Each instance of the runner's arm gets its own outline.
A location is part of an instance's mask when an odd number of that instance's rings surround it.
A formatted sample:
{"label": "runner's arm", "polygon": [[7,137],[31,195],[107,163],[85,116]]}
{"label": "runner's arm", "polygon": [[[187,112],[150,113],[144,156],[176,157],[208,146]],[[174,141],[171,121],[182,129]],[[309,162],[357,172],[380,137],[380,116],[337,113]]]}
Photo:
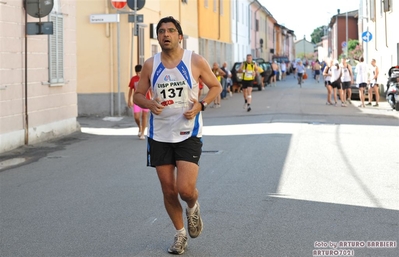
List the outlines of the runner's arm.
{"label": "runner's arm", "polygon": [[143,66],[143,67],[140,79],[138,83],[137,89],[135,91],[133,98],[134,103],[142,108],[149,109],[151,110],[151,112],[157,115],[161,113],[164,107],[155,100],[157,99],[152,99],[150,100],[146,98],[146,94],[149,89],[150,91],[150,77],[152,73],[153,65],[153,58],[149,58],[151,59],[146,60]]}

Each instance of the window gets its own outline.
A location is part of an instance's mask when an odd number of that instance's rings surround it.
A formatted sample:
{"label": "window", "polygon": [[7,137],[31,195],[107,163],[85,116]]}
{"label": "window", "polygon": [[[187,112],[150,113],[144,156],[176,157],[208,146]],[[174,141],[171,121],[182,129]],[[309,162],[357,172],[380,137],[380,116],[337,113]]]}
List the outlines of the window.
{"label": "window", "polygon": [[373,21],[375,21],[376,17],[376,5],[375,0],[370,0],[370,19]]}
{"label": "window", "polygon": [[64,33],[64,18],[62,14],[58,13],[51,13],[49,16],[49,21],[53,22],[53,35],[49,35],[49,80],[50,84],[64,83],[64,36],[63,31]]}
{"label": "window", "polygon": [[392,2],[394,1],[390,0],[383,0],[383,8],[384,12],[388,12],[392,11]]}
{"label": "window", "polygon": [[145,60],[145,52],[144,35],[144,27],[140,26],[138,26],[139,30],[138,31],[138,54],[139,54],[138,58],[139,58],[138,62],[139,64],[143,64]]}
{"label": "window", "polygon": [[213,0],[213,11],[216,12],[217,12],[217,1],[219,0]]}
{"label": "window", "polygon": [[223,0],[219,0],[219,6],[220,4],[219,9],[220,9],[219,12],[220,15],[223,15]]}
{"label": "window", "polygon": [[208,0],[204,0],[204,7],[207,8],[208,8]]}
{"label": "window", "polygon": [[257,19],[255,19],[255,31],[259,31],[259,20]]}
{"label": "window", "polygon": [[152,56],[153,56],[158,53],[158,45],[156,44],[152,44],[151,46],[151,50]]}
{"label": "window", "polygon": [[189,0],[181,0],[182,3],[186,3],[187,5],[188,1]]}

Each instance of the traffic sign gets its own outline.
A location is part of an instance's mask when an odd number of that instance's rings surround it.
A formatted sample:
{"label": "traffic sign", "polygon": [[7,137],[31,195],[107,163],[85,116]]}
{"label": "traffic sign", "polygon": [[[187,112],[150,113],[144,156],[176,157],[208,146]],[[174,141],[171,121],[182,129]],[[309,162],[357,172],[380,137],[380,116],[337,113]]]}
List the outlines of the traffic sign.
{"label": "traffic sign", "polygon": [[144,7],[145,3],[145,0],[131,0],[127,0],[127,3],[130,9],[134,10],[135,5],[135,1],[136,1],[136,11],[140,10]]}
{"label": "traffic sign", "polygon": [[123,9],[127,4],[127,0],[111,0],[111,3],[114,8],[118,10],[121,9]]}
{"label": "traffic sign", "polygon": [[33,17],[38,18],[42,18],[48,15],[52,10],[54,5],[54,1],[52,0],[28,0],[24,1],[24,6],[28,14]]}
{"label": "traffic sign", "polygon": [[365,42],[370,42],[372,39],[372,34],[368,31],[366,31],[362,33],[362,40]]}
{"label": "traffic sign", "polygon": [[345,41],[343,41],[341,45],[343,49],[344,48],[347,46],[347,42]]}
{"label": "traffic sign", "polygon": [[[128,17],[128,22],[131,23],[137,22],[138,23],[143,23],[144,21],[144,16],[143,14],[139,14],[135,15],[129,14]],[[136,20],[134,20],[134,16],[136,16]]]}
{"label": "traffic sign", "polygon": [[94,14],[90,15],[90,23],[115,23],[119,22],[119,14]]}

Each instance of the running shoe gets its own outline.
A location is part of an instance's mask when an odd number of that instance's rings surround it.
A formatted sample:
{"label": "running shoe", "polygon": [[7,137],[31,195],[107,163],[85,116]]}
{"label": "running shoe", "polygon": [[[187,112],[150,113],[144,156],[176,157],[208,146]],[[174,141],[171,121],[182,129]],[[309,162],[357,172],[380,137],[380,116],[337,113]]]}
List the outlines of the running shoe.
{"label": "running shoe", "polygon": [[379,105],[377,102],[374,106],[373,104],[374,107],[378,107]]}
{"label": "running shoe", "polygon": [[191,238],[195,238],[199,236],[201,234],[203,227],[203,223],[200,214],[200,206],[198,202],[197,203],[197,207],[194,212],[190,215],[189,214],[187,210],[186,211],[187,218],[188,224],[188,231]]}
{"label": "running shoe", "polygon": [[344,102],[343,104],[342,102],[341,107],[347,107],[347,106]]}
{"label": "running shoe", "polygon": [[373,104],[370,102],[365,105],[370,106]]}
{"label": "running shoe", "polygon": [[176,234],[174,239],[174,243],[168,248],[168,253],[180,255],[184,253],[187,246],[187,236],[185,236],[181,234]]}
{"label": "running shoe", "polygon": [[250,112],[251,111],[251,107],[249,106],[248,105],[247,112]]}
{"label": "running shoe", "polygon": [[347,102],[350,104],[352,104],[350,99],[348,97]]}

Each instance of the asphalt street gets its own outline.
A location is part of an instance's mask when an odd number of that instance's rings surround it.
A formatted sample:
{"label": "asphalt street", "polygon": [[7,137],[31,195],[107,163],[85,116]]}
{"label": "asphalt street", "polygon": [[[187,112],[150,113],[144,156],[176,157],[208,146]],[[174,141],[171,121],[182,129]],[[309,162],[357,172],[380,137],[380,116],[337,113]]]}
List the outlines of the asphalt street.
{"label": "asphalt street", "polygon": [[[300,89],[293,77],[289,76],[285,81],[278,82],[276,87],[267,87],[262,91],[253,90],[252,112],[243,109],[243,96],[238,92],[221,103],[221,108],[208,108],[204,113],[203,147],[198,184],[204,229],[200,237],[189,240],[185,256],[264,256],[268,257],[299,256],[399,256],[399,163],[398,152],[399,112],[390,110],[382,95],[380,107],[357,108],[357,100],[347,107],[326,106],[326,90],[323,84],[309,78]],[[170,256],[166,250],[173,240],[174,229],[165,211],[159,183],[154,169],[146,166],[146,141],[137,138],[137,128],[132,117],[78,117],[81,131],[57,140],[20,148],[0,155],[0,257],[103,257]]]}

